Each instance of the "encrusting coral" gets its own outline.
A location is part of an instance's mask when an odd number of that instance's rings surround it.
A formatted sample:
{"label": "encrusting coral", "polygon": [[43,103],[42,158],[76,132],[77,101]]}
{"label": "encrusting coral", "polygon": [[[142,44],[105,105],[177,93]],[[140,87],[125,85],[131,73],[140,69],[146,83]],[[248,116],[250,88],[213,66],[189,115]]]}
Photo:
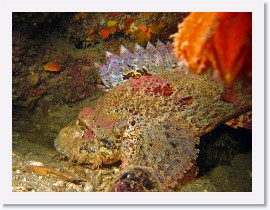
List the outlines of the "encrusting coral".
{"label": "encrusting coral", "polygon": [[184,60],[191,72],[199,74],[207,70],[210,65],[221,80],[228,84],[232,84],[235,80],[240,79],[251,80],[252,56],[252,16],[251,12],[193,12],[188,15],[183,22],[178,25],[178,32],[174,36],[174,50],[176,57],[180,60]]}

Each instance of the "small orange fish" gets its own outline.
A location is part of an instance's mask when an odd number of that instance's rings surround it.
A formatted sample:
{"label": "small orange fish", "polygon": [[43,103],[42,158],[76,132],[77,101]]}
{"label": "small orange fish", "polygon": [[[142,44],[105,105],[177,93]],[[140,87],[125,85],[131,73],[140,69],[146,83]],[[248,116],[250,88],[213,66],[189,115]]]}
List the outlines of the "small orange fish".
{"label": "small orange fish", "polygon": [[54,61],[55,62],[50,62],[46,64],[43,68],[44,68],[44,70],[48,71],[57,72],[62,70],[62,67],[58,62]]}
{"label": "small orange fish", "polygon": [[56,177],[60,179],[67,180],[74,179],[74,177],[63,172],[55,170],[55,169],[50,168],[42,166],[41,166],[29,165],[31,166],[27,166],[27,170],[40,175],[51,175]]}

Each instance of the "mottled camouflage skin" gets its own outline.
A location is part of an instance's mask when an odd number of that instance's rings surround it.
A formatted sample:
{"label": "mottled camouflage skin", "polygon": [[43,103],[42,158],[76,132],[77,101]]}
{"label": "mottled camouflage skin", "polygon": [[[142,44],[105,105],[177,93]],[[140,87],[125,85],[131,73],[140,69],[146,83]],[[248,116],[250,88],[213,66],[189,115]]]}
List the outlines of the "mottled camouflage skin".
{"label": "mottled camouflage skin", "polygon": [[91,164],[98,166],[104,164],[111,164],[121,160],[120,170],[132,166],[149,167],[165,190],[174,186],[180,180],[189,180],[196,176],[197,169],[195,165],[198,151],[194,146],[199,143],[199,137],[203,134],[213,130],[217,125],[251,109],[251,86],[238,82],[233,87],[227,88],[221,83],[212,79],[209,74],[198,75],[188,74],[180,70],[156,72],[156,75],[146,75],[136,79],[132,79],[111,89],[102,97],[98,101],[95,107],[86,107],[79,114],[76,123],[61,130],[55,141],[56,150],[68,157],[74,162]]}

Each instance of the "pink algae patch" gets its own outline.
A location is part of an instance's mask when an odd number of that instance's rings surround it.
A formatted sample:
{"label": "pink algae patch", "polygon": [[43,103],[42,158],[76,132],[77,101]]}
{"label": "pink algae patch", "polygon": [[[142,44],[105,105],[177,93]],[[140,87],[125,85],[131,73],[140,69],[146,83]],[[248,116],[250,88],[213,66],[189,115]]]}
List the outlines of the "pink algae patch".
{"label": "pink algae patch", "polygon": [[155,95],[159,93],[160,94],[167,97],[168,96],[170,96],[173,92],[173,90],[168,83],[164,80],[160,78],[155,75],[147,75],[143,76],[139,79],[134,79],[130,80],[130,84],[132,87],[133,91],[137,92],[142,90],[146,93],[154,93]]}
{"label": "pink algae patch", "polygon": [[94,115],[94,111],[93,108],[89,107],[87,107],[83,108],[80,112],[79,115],[85,117],[90,117]]}
{"label": "pink algae patch", "polygon": [[90,124],[88,128],[84,134],[83,137],[83,139],[89,141],[93,140],[94,135],[93,128],[93,124]]}
{"label": "pink algae patch", "polygon": [[124,85],[120,85],[116,87],[117,91],[117,92],[121,93],[125,93],[127,90],[127,89]]}
{"label": "pink algae patch", "polygon": [[110,120],[107,118],[103,117],[99,117],[97,121],[99,125],[106,129],[110,129],[109,130],[113,129],[115,122],[115,121]]}

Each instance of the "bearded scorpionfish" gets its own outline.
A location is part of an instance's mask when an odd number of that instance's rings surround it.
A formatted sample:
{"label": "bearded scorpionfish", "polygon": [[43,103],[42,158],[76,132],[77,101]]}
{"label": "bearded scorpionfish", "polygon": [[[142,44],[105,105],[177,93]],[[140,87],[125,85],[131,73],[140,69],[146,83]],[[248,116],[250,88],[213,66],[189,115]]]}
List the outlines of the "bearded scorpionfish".
{"label": "bearded scorpionfish", "polygon": [[[112,164],[121,160],[120,168],[122,172],[116,181],[114,181],[108,191],[150,191],[154,189],[164,191],[174,187],[180,180],[190,180],[196,176],[197,170],[196,161],[199,150],[195,147],[199,142],[200,136],[212,130],[218,125],[232,118],[251,110],[251,85],[243,82],[238,82],[228,88],[222,83],[213,79],[210,73],[200,75],[188,74],[181,66],[177,66],[171,55],[170,46],[158,43],[155,47],[151,45],[145,50],[139,46],[135,46],[134,53],[121,46],[120,55],[107,53],[107,65],[97,64],[100,69],[100,73],[104,83],[110,90],[101,97],[94,107],[86,107],[79,112],[76,122],[62,129],[55,141],[55,146],[58,151],[77,163],[83,163],[92,164],[97,167],[104,164]],[[135,180],[136,175],[140,176],[139,182]],[[134,77],[124,77],[131,73]]]}

